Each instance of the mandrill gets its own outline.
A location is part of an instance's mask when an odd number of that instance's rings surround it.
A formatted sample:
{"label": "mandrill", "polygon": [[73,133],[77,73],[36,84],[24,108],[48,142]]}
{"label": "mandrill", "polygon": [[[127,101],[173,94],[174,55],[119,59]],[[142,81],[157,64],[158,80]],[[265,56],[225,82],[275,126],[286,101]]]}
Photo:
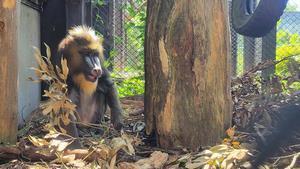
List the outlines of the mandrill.
{"label": "mandrill", "polygon": [[[122,129],[122,111],[116,88],[107,69],[103,65],[103,53],[102,40],[98,37],[93,29],[85,26],[78,26],[69,30],[68,34],[60,43],[58,47],[58,56],[66,58],[67,60],[69,71],[69,76],[67,81],[69,89],[69,97],[73,103],[77,105],[77,110],[78,114],[77,121],[84,123],[100,123],[106,111],[107,105],[109,105],[111,112],[111,121],[115,129]],[[74,137],[78,137],[78,131],[75,124],[73,123],[67,126],[65,126],[67,133]],[[75,117],[71,117],[72,121],[75,121]]]}

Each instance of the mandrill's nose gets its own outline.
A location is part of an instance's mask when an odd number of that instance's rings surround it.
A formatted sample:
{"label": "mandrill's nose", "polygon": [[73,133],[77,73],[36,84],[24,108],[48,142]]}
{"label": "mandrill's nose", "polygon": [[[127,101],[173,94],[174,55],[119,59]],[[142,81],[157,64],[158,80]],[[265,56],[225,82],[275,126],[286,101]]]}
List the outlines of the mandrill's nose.
{"label": "mandrill's nose", "polygon": [[92,75],[95,76],[100,77],[102,73],[102,69],[100,68],[94,68],[91,72]]}

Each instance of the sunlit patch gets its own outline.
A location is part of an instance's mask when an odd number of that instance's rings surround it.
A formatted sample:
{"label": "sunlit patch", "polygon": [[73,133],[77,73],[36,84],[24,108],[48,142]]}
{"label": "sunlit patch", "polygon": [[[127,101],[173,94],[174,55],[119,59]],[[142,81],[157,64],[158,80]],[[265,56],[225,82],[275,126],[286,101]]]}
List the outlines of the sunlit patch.
{"label": "sunlit patch", "polygon": [[7,8],[10,9],[14,8],[16,3],[16,0],[4,0],[2,4],[3,8]]}

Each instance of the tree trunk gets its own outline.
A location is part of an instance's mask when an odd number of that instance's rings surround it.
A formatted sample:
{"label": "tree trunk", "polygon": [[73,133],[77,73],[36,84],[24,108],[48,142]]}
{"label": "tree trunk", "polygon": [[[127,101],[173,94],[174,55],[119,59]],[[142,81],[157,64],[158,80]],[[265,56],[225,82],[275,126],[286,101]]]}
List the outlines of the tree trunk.
{"label": "tree trunk", "polygon": [[152,0],[148,1],[147,22],[145,49],[145,72],[146,80],[145,103],[146,132],[149,134],[154,131],[157,135],[158,144],[162,147],[169,148],[180,146],[196,149],[201,146],[211,145],[219,142],[225,131],[231,124],[230,74],[230,64],[229,29],[227,5],[227,1],[221,0],[190,0],[186,1],[170,0]]}
{"label": "tree trunk", "polygon": [[17,7],[19,4],[15,4],[8,9],[3,7],[4,5],[0,2],[0,53],[1,51],[0,60],[0,79],[1,77],[0,86],[1,91],[0,94],[0,143],[16,143],[17,124],[18,120],[17,119],[18,108],[17,95],[17,80],[18,76],[17,71],[18,66],[17,53]]}

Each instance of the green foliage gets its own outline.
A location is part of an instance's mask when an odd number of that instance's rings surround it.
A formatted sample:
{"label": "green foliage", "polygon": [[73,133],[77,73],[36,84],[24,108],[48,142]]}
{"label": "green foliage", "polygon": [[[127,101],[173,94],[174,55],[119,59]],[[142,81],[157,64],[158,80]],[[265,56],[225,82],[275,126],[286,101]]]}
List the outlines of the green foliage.
{"label": "green foliage", "polygon": [[236,71],[238,76],[241,76],[243,74],[244,62],[243,52],[240,50],[238,50],[237,53],[237,64]]}
{"label": "green foliage", "polygon": [[120,98],[121,97],[129,96],[140,95],[144,93],[144,85],[145,83],[144,76],[135,76],[137,77],[128,78],[122,81],[118,82],[116,82],[117,87],[119,94]]}
{"label": "green foliage", "polygon": [[[146,1],[142,0],[135,0],[133,1],[127,2],[121,7],[125,14],[124,28],[125,28],[126,39],[123,37],[115,36],[113,37],[115,45],[121,45],[125,39],[125,43],[126,55],[131,59],[126,59],[125,65],[130,65],[133,69],[137,69],[139,70],[143,69],[144,61],[144,38],[145,34],[146,14]],[[110,56],[109,61],[111,61],[118,55],[118,51],[114,49],[110,52]],[[94,0],[94,3],[99,6],[104,5],[103,0]],[[98,14],[96,17],[96,22],[103,23],[102,19]],[[116,70],[116,73],[120,70]],[[117,30],[120,31],[122,30]]]}
{"label": "green foliage", "polygon": [[236,57],[237,61],[236,70],[238,76],[244,75],[243,74],[244,72],[243,68],[244,70],[244,58],[243,53],[244,55],[244,51],[243,47],[244,48],[243,44],[244,42],[244,38],[240,36],[237,36],[237,42],[234,43],[237,43],[237,59]]}
{"label": "green foliage", "polygon": [[288,3],[285,9],[285,11],[289,11],[287,12],[293,11],[297,11],[298,7],[298,5],[294,3]]}
{"label": "green foliage", "polygon": [[[144,93],[144,48],[146,17],[146,0],[133,0],[131,1],[124,1],[123,5],[120,10],[124,11],[124,29],[126,38],[118,36],[114,36],[113,39],[115,45],[125,45],[124,47],[126,50],[126,57],[124,65],[118,68],[118,65],[114,65],[115,59],[119,55],[119,51],[115,49],[111,49],[109,54],[109,58],[104,61],[104,66],[113,68],[112,77],[118,82],[116,83],[120,97],[135,95]],[[104,0],[93,0],[94,4],[99,7],[106,5]],[[103,26],[103,20],[100,15],[96,15],[96,23]],[[117,80],[121,78],[123,80]],[[121,31],[120,29],[116,31]]]}
{"label": "green foliage", "polygon": [[[145,82],[144,77],[144,48],[146,17],[146,7],[145,2],[147,1],[141,0],[135,0],[130,3],[124,3],[123,9],[126,14],[125,20],[126,19],[124,27],[126,35],[126,43],[127,55],[132,59],[127,59],[126,63],[127,67],[124,68],[124,70],[119,70],[118,68],[114,68],[113,76],[115,76],[118,80],[117,76],[123,76],[118,73],[121,71],[126,73],[128,78],[120,82],[116,83],[120,97],[139,95],[144,93],[144,86]],[[110,57],[113,57],[117,55],[117,51],[113,50]],[[119,39],[116,36],[115,39]]]}
{"label": "green foliage", "polygon": [[104,0],[92,0],[92,3],[98,5],[96,6],[100,6],[104,5]]}
{"label": "green foliage", "polygon": [[[300,72],[300,35],[296,33],[291,33],[286,30],[278,30],[276,40],[276,59],[277,61],[284,60],[276,65],[275,74],[275,76],[277,76],[281,79],[280,83],[284,84],[287,90],[288,88],[287,92],[291,92],[295,91],[300,90],[300,85],[298,77],[300,77],[298,75]],[[243,41],[242,41],[238,43],[237,60],[237,72],[239,76],[243,74],[244,59],[243,56],[243,45],[242,47]],[[277,24],[281,24],[281,20],[280,22]]]}
{"label": "green foliage", "polygon": [[[276,65],[276,70],[275,74],[279,76],[280,77],[294,77],[300,70],[299,66],[300,64],[300,38],[299,34],[296,33],[292,34],[285,30],[279,30],[277,33],[277,37],[276,60],[281,60],[285,58],[286,58],[286,60]],[[295,82],[291,84],[289,84],[289,87],[295,90],[300,90],[300,86],[299,82]],[[287,84],[289,80],[282,80],[282,83]]]}
{"label": "green foliage", "polygon": [[135,0],[134,3],[126,3],[124,6],[125,13],[127,13],[127,19],[125,23],[125,29],[127,37],[127,39],[126,48],[131,50],[128,50],[128,55],[131,56],[137,56],[136,60],[137,59],[136,63],[139,63],[143,70],[144,60],[144,47],[146,18],[146,7],[145,2],[147,1],[141,0]]}

